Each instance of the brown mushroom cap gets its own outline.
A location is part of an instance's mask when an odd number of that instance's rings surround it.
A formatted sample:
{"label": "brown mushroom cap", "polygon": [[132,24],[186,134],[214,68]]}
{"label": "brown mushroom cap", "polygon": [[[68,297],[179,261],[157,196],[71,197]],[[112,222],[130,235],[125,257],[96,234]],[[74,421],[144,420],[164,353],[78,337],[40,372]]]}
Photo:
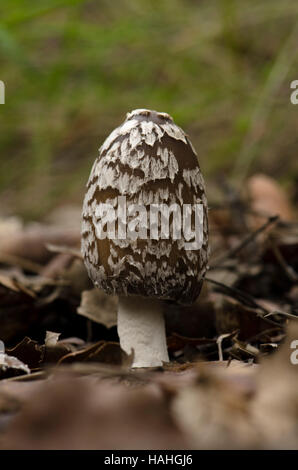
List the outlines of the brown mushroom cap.
{"label": "brown mushroom cap", "polygon": [[[199,295],[208,260],[208,232],[207,205],[204,183],[195,151],[185,133],[176,125],[168,114],[141,109],[129,113],[124,123],[113,131],[101,147],[99,155],[94,164],[89,179],[83,209],[82,236],[82,252],[89,275],[96,286],[100,287],[110,294],[146,296],[177,301],[181,303],[191,303]],[[143,204],[149,210],[150,204],[203,204],[204,215],[203,224],[203,244],[199,250],[185,250],[185,239],[174,240],[170,229],[170,239],[149,239],[150,233],[147,239],[99,239],[96,230],[98,219],[98,208],[101,203],[111,203],[117,212],[118,196],[126,196],[126,204]]]}

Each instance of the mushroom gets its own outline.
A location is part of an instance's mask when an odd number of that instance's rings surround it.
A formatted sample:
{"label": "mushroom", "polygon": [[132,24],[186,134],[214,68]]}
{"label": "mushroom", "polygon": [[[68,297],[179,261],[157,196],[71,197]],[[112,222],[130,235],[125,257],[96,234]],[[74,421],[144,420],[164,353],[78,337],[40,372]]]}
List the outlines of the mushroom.
{"label": "mushroom", "polygon": [[165,301],[171,301],[182,304],[192,304],[199,295],[209,258],[207,207],[204,183],[195,151],[187,135],[174,122],[168,114],[144,109],[137,109],[127,114],[126,120],[110,134],[101,147],[90,174],[83,206],[82,229],[82,253],[89,276],[95,285],[109,294],[119,295],[118,318],[118,331],[121,348],[127,353],[135,352],[132,367],[155,367],[169,361],[166,342],[165,323],[163,313]]}

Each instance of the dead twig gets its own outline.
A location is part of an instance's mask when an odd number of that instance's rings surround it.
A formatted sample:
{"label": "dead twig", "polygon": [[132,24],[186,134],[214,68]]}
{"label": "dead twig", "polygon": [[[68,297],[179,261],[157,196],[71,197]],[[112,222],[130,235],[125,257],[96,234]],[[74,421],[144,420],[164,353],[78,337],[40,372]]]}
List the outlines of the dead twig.
{"label": "dead twig", "polygon": [[281,328],[281,325],[265,317],[270,313],[268,310],[258,303],[255,300],[252,296],[247,293],[240,290],[234,287],[228,286],[218,281],[205,277],[206,281],[218,286],[222,292],[232,296],[245,305],[252,308],[258,309],[266,315],[261,315],[258,313],[255,313],[271,325]]}
{"label": "dead twig", "polygon": [[286,275],[290,281],[294,282],[298,282],[298,275],[293,268],[289,265],[288,265],[279,248],[271,237],[269,237],[269,242],[271,246],[273,254]]}
{"label": "dead twig", "polygon": [[12,255],[6,253],[0,252],[0,263],[15,266],[17,266],[27,271],[29,271],[33,273],[38,274],[42,271],[43,267],[42,265],[27,259]]}
{"label": "dead twig", "polygon": [[298,316],[293,314],[281,311],[273,311],[263,316],[265,317],[262,318],[268,318],[270,316],[277,315],[281,315],[286,317],[289,318],[293,319],[298,320]]}
{"label": "dead twig", "polygon": [[275,224],[279,219],[279,215],[269,217],[267,221],[263,225],[243,239],[237,246],[229,250],[221,256],[220,256],[210,265],[210,270],[215,269],[221,266],[224,262],[230,258],[235,256],[240,251],[254,240],[259,234],[263,232],[271,225]]}

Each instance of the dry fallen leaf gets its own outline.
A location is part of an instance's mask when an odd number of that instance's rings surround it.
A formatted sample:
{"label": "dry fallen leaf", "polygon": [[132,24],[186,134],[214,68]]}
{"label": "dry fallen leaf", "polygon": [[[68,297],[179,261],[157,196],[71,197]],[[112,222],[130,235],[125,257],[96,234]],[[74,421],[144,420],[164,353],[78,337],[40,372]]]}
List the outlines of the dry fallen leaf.
{"label": "dry fallen leaf", "polygon": [[78,350],[70,353],[64,356],[59,360],[59,364],[62,364],[76,362],[97,362],[109,364],[118,365],[127,364],[129,356],[121,349],[119,343],[111,342],[100,341],[100,342],[88,346]]}
{"label": "dry fallen leaf", "polygon": [[[289,318],[297,316],[298,232],[295,223],[277,223],[266,237],[257,237],[249,230],[251,209],[238,195],[229,194],[228,204],[210,211],[212,250],[219,265],[212,264],[198,300],[189,307],[165,302],[164,308],[171,362],[158,369],[131,370],[132,358],[121,352],[116,329],[117,298],[108,296],[99,290],[93,289],[75,244],[69,243],[62,234],[75,233],[78,239],[79,210],[75,210],[75,222],[71,211],[64,207],[59,217],[59,227],[40,224],[24,227],[19,222],[0,225],[0,240],[17,249],[0,255],[0,324],[1,338],[6,344],[6,352],[32,369],[30,374],[7,368],[0,384],[0,447],[9,449],[100,448],[110,449],[147,448],[171,449],[182,448],[297,448],[297,387],[297,366],[290,365],[290,342],[298,338],[297,323],[290,324],[287,339],[284,330]],[[283,313],[269,316],[276,309]]]}
{"label": "dry fallen leaf", "polygon": [[[284,220],[293,220],[293,210],[287,194],[276,180],[264,174],[256,174],[248,179],[247,186],[248,197],[250,201],[251,209],[258,214],[267,216],[278,215]],[[264,218],[254,214],[250,219],[251,225],[253,229],[257,228],[264,222]]]}
{"label": "dry fallen leaf", "polygon": [[81,315],[97,323],[99,323],[109,328],[117,324],[117,297],[108,295],[102,291],[98,289],[91,289],[93,290],[84,291],[82,294],[81,304],[78,309],[77,312]]}
{"label": "dry fallen leaf", "polygon": [[4,379],[6,378],[13,377],[25,374],[30,374],[30,370],[28,366],[15,357],[4,353],[0,353],[0,379]]}

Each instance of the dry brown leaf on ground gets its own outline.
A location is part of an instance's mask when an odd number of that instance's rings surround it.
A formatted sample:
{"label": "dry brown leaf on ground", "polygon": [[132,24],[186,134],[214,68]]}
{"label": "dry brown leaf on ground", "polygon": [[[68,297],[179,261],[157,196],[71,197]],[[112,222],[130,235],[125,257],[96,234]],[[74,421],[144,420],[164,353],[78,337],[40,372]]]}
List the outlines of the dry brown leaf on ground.
{"label": "dry brown leaf on ground", "polygon": [[117,324],[117,296],[113,296],[105,294],[102,290],[96,289],[86,291],[82,292],[81,304],[77,310],[78,314],[79,314],[97,323],[99,323],[109,328]]}
{"label": "dry brown leaf on ground", "polygon": [[202,292],[198,299],[190,306],[180,305],[173,303],[165,303],[164,308],[164,312],[166,323],[167,335],[169,336],[174,333],[185,337],[206,338],[211,338],[216,334],[215,323],[215,312],[213,294],[206,283],[203,284]]}
{"label": "dry brown leaf on ground", "polygon": [[234,330],[239,330],[238,338],[241,340],[248,340],[268,331],[272,332],[281,329],[281,326],[273,325],[261,316],[259,311],[254,308],[246,306],[231,297],[226,296],[224,297],[221,296],[217,298],[216,305],[216,325],[218,333],[228,333]]}
{"label": "dry brown leaf on ground", "polygon": [[279,215],[280,218],[288,221],[293,220],[293,209],[290,201],[285,191],[276,180],[264,174],[256,174],[249,178],[246,184],[246,189],[251,208],[256,214],[249,216],[250,225],[252,229],[258,228],[264,221],[264,216],[267,217],[274,215]]}
{"label": "dry brown leaf on ground", "polygon": [[120,347],[119,343],[113,342],[99,341],[99,342],[85,347],[78,350],[65,355],[59,359],[59,364],[66,364],[76,362],[95,362],[108,364],[113,365],[119,365],[130,364],[130,358]]}
{"label": "dry brown leaf on ground", "polygon": [[15,356],[20,360],[24,362],[29,366],[31,370],[40,369],[43,365],[56,363],[63,357],[72,352],[75,348],[70,342],[60,341],[56,341],[54,345],[50,343],[52,342],[46,341],[44,345],[40,345],[38,342],[31,339],[26,336],[23,340],[14,347],[8,350],[9,353]]}
{"label": "dry brown leaf on ground", "polygon": [[9,354],[13,355],[19,359],[27,364],[31,369],[35,369],[40,367],[41,362],[43,353],[42,354],[42,349],[38,342],[32,340],[28,337],[25,337],[22,341],[12,348],[8,349]]}
{"label": "dry brown leaf on ground", "polygon": [[27,364],[25,364],[21,361],[15,357],[7,354],[5,353],[0,353],[0,380],[8,378],[26,374],[30,374],[30,370]]}

